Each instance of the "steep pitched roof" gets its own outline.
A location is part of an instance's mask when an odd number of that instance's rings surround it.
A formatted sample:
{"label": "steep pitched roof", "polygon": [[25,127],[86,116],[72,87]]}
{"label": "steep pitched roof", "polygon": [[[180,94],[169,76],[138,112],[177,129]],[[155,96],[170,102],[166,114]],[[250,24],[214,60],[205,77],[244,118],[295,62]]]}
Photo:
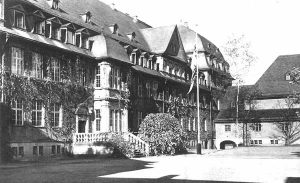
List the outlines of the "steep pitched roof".
{"label": "steep pitched roof", "polygon": [[125,62],[131,64],[128,54],[126,52],[125,48],[121,45],[115,40],[108,37],[106,37],[102,35],[98,35],[93,37],[92,40],[94,40],[94,42],[93,47],[91,51],[93,52],[95,57],[99,59],[111,58],[117,60]]}
{"label": "steep pitched roof", "polygon": [[[186,63],[186,56],[184,48],[176,25],[171,25],[173,26],[165,26],[154,28],[141,29],[141,32],[148,45],[148,46],[152,52],[154,52],[158,54],[163,54],[167,56],[173,57],[182,61]],[[176,47],[173,51],[174,45],[178,45],[180,47]]]}
{"label": "steep pitched roof", "polygon": [[[152,27],[139,20],[136,22],[134,22],[132,17],[117,10],[112,9],[110,6],[98,0],[86,0],[88,1],[80,0],[66,0],[60,1],[59,6],[59,10],[55,10],[50,7],[46,0],[26,0],[26,2],[31,4],[48,13],[71,22],[76,24],[87,28],[99,33],[103,32],[110,37],[123,41],[146,50],[148,51],[147,45],[145,41],[139,31],[140,29]],[[81,16],[81,15],[89,10],[92,14],[91,21],[93,23],[85,23]],[[119,35],[113,35],[110,29],[110,25],[118,24],[119,30]],[[126,34],[130,32],[136,32],[136,42],[131,42]]]}
{"label": "steep pitched roof", "polygon": [[296,84],[290,84],[290,82],[286,80],[285,76],[289,71],[295,67],[300,67],[300,54],[296,54],[298,55],[283,55],[278,57],[259,79],[256,83],[257,86],[262,93],[262,95],[267,97],[270,96],[284,96],[292,94],[293,91],[300,91],[300,86]]}

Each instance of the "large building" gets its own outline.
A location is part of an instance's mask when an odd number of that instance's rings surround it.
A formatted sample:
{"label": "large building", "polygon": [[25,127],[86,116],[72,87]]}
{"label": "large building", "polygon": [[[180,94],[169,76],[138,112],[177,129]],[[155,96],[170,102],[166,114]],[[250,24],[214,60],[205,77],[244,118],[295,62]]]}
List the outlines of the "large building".
{"label": "large building", "polygon": [[200,89],[202,143],[205,148],[214,147],[215,131],[213,122],[218,112],[219,99],[225,91],[226,87],[231,85],[232,78],[229,73],[229,66],[216,46],[205,38],[183,25],[174,25],[154,28],[136,17],[132,17],[116,9],[97,0],[84,1],[80,0],[0,0],[0,29],[2,85],[1,100],[12,107],[12,125],[10,129],[10,144],[14,158],[19,159],[59,156],[64,148],[64,142],[71,139],[74,154],[86,153],[94,141],[99,141],[109,132],[125,132],[129,138],[145,148],[147,144],[133,134],[138,133],[139,125],[145,116],[150,113],[163,112],[168,112],[169,103],[176,98],[187,108],[189,112],[177,116],[190,134],[191,145],[195,145],[197,124],[196,113],[196,92],[195,88],[187,95],[191,83],[192,71],[191,66],[195,45],[195,37],[197,37],[197,51],[199,55]]}
{"label": "large building", "polygon": [[[294,95],[300,92],[300,85],[292,82],[291,71],[295,68],[300,68],[300,55],[284,55],[278,57],[259,79],[253,86],[241,86],[239,89],[239,104],[240,109],[237,109],[237,87],[232,87],[228,88],[226,95],[221,101],[221,109],[216,122],[216,134],[217,132],[216,143],[218,148],[225,148],[239,145],[262,146],[275,146],[293,144],[300,144],[300,127],[299,118],[300,106],[296,96]],[[247,102],[246,100],[241,100],[241,98],[251,98],[251,102]],[[250,103],[252,107],[248,107]]]}

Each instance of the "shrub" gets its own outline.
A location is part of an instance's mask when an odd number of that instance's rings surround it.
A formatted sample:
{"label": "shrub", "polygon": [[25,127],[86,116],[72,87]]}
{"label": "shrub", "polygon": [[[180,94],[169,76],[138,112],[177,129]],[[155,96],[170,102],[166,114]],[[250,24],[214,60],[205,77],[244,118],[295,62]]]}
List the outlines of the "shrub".
{"label": "shrub", "polygon": [[173,154],[176,149],[176,153],[180,153],[186,150],[187,140],[187,135],[177,119],[171,115],[166,113],[157,113],[155,114],[151,114],[147,115],[141,124],[139,130],[138,136],[142,139],[150,144],[152,154],[157,154],[155,155],[164,154]]}
{"label": "shrub", "polygon": [[112,134],[112,135],[108,142],[112,145],[114,149],[113,154],[114,157],[126,157],[130,158],[133,157],[134,153],[134,148],[130,142],[126,141],[122,135],[123,134],[113,133]]}

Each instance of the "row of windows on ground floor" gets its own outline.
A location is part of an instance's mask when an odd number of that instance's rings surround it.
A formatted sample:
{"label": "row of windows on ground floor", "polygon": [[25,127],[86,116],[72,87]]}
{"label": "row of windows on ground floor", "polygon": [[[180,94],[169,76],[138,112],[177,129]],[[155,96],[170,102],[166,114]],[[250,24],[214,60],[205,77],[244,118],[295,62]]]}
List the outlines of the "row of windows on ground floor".
{"label": "row of windows on ground floor", "polygon": [[278,142],[278,139],[271,139],[268,144],[267,141],[259,140],[250,140],[250,144],[252,145],[256,145],[269,144],[278,144],[279,140]]}
{"label": "row of windows on ground floor", "polygon": [[[20,158],[24,157],[26,151],[27,152],[31,152],[30,154],[26,154],[26,156],[31,156],[29,155],[36,156],[43,156],[45,155],[44,148],[48,148],[45,146],[40,145],[38,146],[32,146],[28,147],[20,146],[12,146],[11,149],[12,154],[13,158]],[[63,149],[61,146],[62,145],[53,145],[49,147],[51,148],[51,154],[49,155],[60,155]],[[24,149],[26,148],[33,148],[31,149]]]}

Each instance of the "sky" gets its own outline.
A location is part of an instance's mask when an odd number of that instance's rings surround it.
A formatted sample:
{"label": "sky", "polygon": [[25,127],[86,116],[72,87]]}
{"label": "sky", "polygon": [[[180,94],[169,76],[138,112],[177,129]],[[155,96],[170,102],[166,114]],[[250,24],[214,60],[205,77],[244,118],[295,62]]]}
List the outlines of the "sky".
{"label": "sky", "polygon": [[[115,8],[132,16],[138,16],[139,19],[154,27],[169,25],[180,24],[180,22],[188,22],[189,27],[196,30],[200,34],[213,42],[216,46],[221,48],[232,35],[244,35],[246,39],[251,45],[250,51],[257,57],[256,63],[252,65],[248,74],[244,79],[246,84],[254,84],[275,59],[280,55],[300,54],[300,10],[300,0],[183,0],[105,0],[100,0],[108,4],[115,3]],[[199,26],[195,27],[196,23]]]}

